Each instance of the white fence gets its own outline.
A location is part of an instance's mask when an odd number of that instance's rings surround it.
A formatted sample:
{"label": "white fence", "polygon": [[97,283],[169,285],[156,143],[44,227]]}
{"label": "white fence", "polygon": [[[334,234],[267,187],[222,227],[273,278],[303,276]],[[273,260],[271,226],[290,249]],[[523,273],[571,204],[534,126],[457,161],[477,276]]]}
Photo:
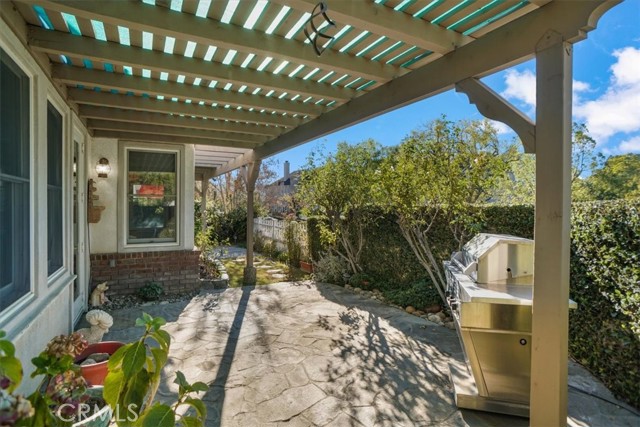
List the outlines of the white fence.
{"label": "white fence", "polygon": [[[257,234],[266,239],[272,240],[276,245],[277,250],[282,251],[287,251],[287,246],[285,232],[287,225],[287,221],[270,218],[254,218],[254,234]],[[294,228],[294,235],[296,238],[302,249],[303,253],[307,253],[307,227],[306,222],[302,221],[298,222],[294,221],[291,223]]]}

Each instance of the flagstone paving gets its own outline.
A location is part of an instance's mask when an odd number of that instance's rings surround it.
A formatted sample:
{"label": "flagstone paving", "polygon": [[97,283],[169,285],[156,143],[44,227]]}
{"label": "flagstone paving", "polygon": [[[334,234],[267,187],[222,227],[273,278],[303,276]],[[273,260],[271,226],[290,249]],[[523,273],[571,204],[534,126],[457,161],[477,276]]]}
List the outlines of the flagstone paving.
{"label": "flagstone paving", "polygon": [[[177,370],[183,371],[189,381],[205,381],[211,388],[201,396],[208,408],[207,426],[481,426],[527,426],[527,419],[457,409],[454,403],[448,368],[449,363],[461,364],[462,356],[456,332],[336,286],[306,282],[206,291],[189,301],[123,310],[114,313],[114,326],[105,339],[129,341],[140,336],[140,329],[130,327],[143,310],[155,316],[163,316],[168,322],[165,329],[173,336],[170,358],[159,393],[160,399],[171,399],[176,390],[173,373]],[[569,424],[579,426],[638,426],[640,418],[622,408],[570,389]],[[609,400],[613,399],[606,389],[575,364],[570,364],[570,383]]]}

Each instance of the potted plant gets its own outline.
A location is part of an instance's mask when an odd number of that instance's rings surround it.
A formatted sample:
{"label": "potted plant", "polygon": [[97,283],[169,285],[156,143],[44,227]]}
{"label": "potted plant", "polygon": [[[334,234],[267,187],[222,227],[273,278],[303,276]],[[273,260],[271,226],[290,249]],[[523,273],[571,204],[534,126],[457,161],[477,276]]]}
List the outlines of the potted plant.
{"label": "potted plant", "polygon": [[[96,343],[89,344],[85,350],[75,357],[75,363],[80,365],[81,374],[85,379],[89,385],[93,386],[102,385],[107,374],[107,368],[108,358],[114,354],[125,343],[117,341],[104,341]],[[99,359],[96,355],[100,355]]]}
{"label": "potted plant", "polygon": [[48,343],[46,349],[31,361],[36,369],[31,377],[44,376],[41,386],[26,398],[22,396],[12,394],[22,381],[22,364],[15,356],[15,348],[12,343],[4,339],[5,333],[0,330],[0,426],[88,426],[95,427],[108,426],[111,418],[111,409],[102,398],[102,389],[89,387],[80,373],[80,369],[74,362],[74,358],[87,348],[87,341],[78,333],[57,336]]}
{"label": "potted plant", "polygon": [[[5,334],[0,330],[0,426],[72,426],[96,427],[107,426],[114,420],[118,426],[152,426],[156,427],[203,426],[206,418],[206,406],[193,394],[207,390],[206,384],[199,382],[189,384],[182,372],[177,372],[174,383],[178,384],[178,400],[171,406],[154,401],[163,368],[167,362],[171,337],[167,332],[161,329],[165,322],[163,318],[154,318],[145,313],[142,318],[136,320],[136,325],[146,328],[143,335],[138,341],[120,346],[107,361],[108,373],[104,381],[104,387],[97,386],[90,387],[80,373],[80,367],[73,362],[87,347],[87,343],[79,333],[54,338],[40,355],[32,360],[36,368],[32,376],[45,375],[43,385],[26,398],[14,393],[22,380],[22,364],[15,356],[15,348],[11,342],[4,339]],[[178,407],[193,407],[193,413],[178,414]],[[87,413],[95,408],[95,414]]]}

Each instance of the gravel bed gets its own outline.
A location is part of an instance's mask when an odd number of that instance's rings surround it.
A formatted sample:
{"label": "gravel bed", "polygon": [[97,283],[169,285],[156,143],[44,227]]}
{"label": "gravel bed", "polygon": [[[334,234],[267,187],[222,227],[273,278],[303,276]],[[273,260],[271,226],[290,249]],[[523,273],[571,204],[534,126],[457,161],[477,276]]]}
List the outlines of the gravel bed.
{"label": "gravel bed", "polygon": [[200,293],[197,291],[193,291],[188,293],[172,294],[163,295],[159,299],[151,301],[146,301],[136,295],[109,296],[110,302],[100,307],[91,307],[89,309],[98,308],[107,312],[140,306],[145,306],[159,304],[167,304],[191,299]]}

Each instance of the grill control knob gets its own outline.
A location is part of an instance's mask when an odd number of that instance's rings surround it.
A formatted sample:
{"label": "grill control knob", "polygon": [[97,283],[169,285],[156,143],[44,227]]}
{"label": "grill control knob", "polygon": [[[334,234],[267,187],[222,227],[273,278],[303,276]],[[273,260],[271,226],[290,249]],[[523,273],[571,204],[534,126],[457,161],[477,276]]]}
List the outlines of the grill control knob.
{"label": "grill control knob", "polygon": [[524,346],[525,345],[527,344],[527,340],[523,338],[522,337],[519,341],[520,344]]}

